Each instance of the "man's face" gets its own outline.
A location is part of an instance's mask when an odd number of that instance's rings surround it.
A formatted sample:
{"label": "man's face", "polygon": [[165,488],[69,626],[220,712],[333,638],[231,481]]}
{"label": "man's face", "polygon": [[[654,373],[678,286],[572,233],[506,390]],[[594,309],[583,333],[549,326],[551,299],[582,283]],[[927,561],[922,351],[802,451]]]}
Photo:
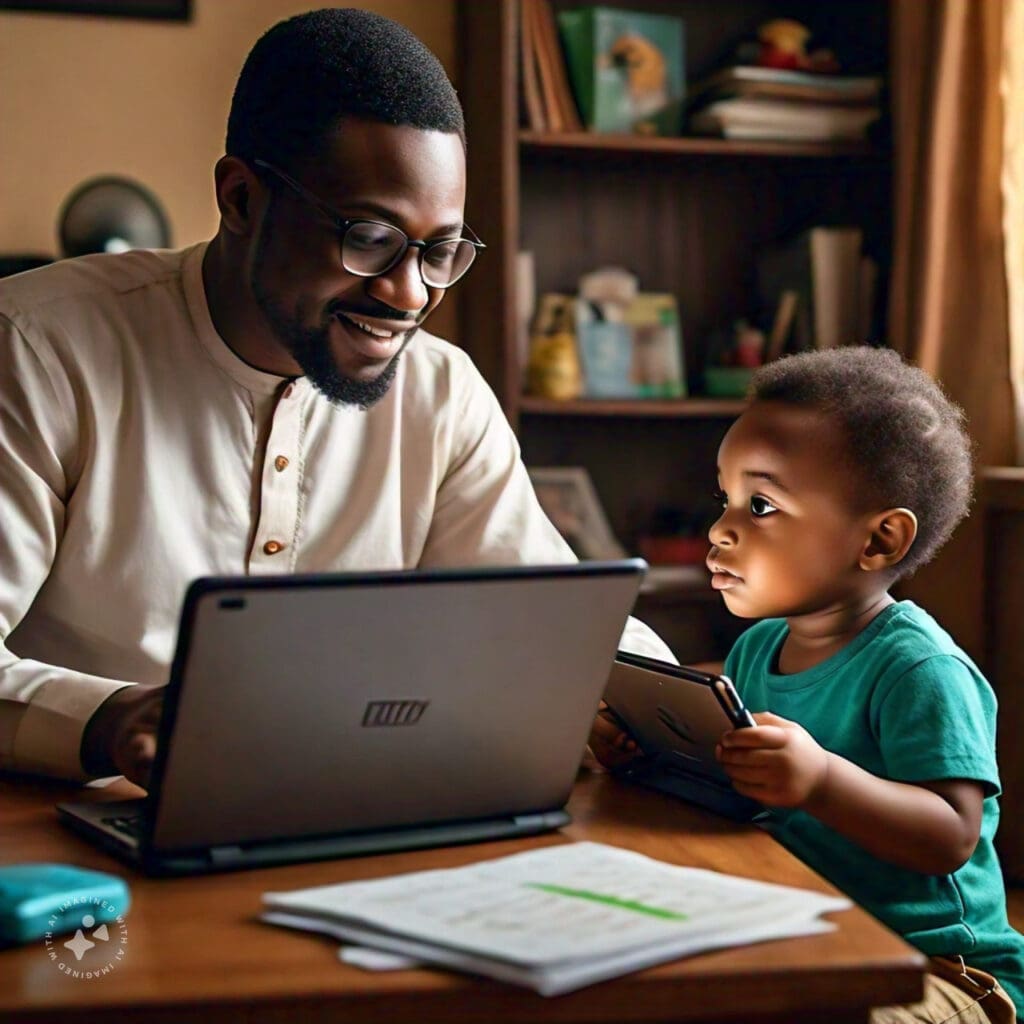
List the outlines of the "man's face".
{"label": "man's face", "polygon": [[[339,232],[329,219],[289,188],[277,183],[260,227],[249,279],[255,301],[277,340],[317,388],[333,401],[368,407],[385,395],[395,375],[400,353],[421,324],[443,299],[445,291],[425,286],[419,272],[419,250],[411,246],[399,264],[380,277],[366,278],[350,274],[342,264]],[[300,184],[343,217],[382,221],[400,228],[409,238],[429,240],[458,236],[462,229],[465,194],[465,160],[462,144],[457,135],[359,120],[346,120],[339,127],[321,159],[306,161],[301,167],[285,168]]]}
{"label": "man's face", "polygon": [[778,402],[755,401],[730,429],[719,448],[719,484],[726,510],[708,531],[712,547],[707,559],[714,588],[720,591],[729,610],[742,618],[793,617],[824,611],[847,602],[867,575],[858,566],[870,516],[849,477],[843,439],[835,424],[819,412]]}

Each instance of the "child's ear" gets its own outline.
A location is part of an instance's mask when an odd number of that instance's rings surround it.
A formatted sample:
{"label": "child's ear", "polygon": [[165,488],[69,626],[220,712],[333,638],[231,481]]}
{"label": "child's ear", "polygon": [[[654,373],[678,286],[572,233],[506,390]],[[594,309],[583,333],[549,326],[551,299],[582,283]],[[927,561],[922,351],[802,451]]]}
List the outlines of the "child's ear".
{"label": "child's ear", "polygon": [[915,514],[907,508],[893,508],[877,514],[869,521],[869,536],[859,559],[859,567],[866,571],[880,571],[893,567],[904,558],[915,540],[918,526]]}

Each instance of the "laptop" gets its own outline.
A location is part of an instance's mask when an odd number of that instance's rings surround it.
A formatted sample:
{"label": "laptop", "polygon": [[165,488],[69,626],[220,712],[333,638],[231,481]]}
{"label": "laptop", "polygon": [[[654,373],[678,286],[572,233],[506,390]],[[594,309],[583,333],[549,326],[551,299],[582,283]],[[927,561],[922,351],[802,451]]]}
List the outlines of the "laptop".
{"label": "laptop", "polygon": [[766,813],[762,804],[738,793],[715,757],[715,748],[723,732],[756,724],[728,678],[622,651],[615,658],[605,691],[608,712],[635,740],[642,754],[614,771],[620,777],[680,798],[736,820],[753,820]]}
{"label": "laptop", "polygon": [[62,822],[150,874],[185,874],[534,834],[567,824],[565,808],[620,638],[647,565],[641,558],[554,566],[197,579],[186,592],[149,794],[141,800],[57,805]]}

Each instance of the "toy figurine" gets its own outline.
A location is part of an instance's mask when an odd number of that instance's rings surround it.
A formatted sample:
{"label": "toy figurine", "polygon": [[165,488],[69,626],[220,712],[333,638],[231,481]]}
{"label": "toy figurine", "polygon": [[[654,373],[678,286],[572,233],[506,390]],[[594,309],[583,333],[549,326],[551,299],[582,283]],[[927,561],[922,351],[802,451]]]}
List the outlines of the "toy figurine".
{"label": "toy figurine", "polygon": [[765,67],[826,73],[835,73],[840,69],[833,51],[821,48],[808,52],[805,46],[813,33],[804,25],[792,19],[775,19],[761,25],[757,34],[760,42],[757,60],[758,65]]}

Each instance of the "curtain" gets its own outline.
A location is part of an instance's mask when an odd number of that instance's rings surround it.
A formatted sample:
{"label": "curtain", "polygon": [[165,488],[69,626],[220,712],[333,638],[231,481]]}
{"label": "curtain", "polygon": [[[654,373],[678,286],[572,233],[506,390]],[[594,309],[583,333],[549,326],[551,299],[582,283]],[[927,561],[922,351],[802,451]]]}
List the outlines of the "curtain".
{"label": "curtain", "polygon": [[1018,465],[1024,458],[1024,0],[1002,0],[1005,6],[1001,90],[1004,116],[1002,186],[1003,204],[1003,226],[1008,293],[1009,356],[1015,415],[1015,452]]}
{"label": "curtain", "polygon": [[[889,309],[889,336],[892,346],[937,378],[966,413],[978,466],[1015,462],[1014,397],[1010,382],[1010,344],[1002,179],[1004,168],[1004,56],[1024,47],[1024,38],[1007,38],[1010,16],[1022,0],[893,0],[891,11],[891,80],[894,150],[894,244]],[[918,600],[979,660],[985,647],[982,515],[978,508],[935,560],[899,588],[900,596]]]}

